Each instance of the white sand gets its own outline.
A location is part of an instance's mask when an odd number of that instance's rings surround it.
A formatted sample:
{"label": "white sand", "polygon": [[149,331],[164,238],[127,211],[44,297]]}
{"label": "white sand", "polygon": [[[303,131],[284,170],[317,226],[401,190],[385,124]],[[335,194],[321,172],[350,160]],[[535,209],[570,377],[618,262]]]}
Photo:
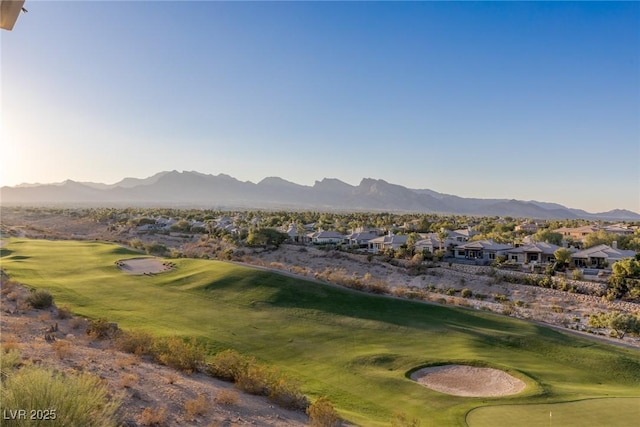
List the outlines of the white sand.
{"label": "white sand", "polygon": [[501,370],[462,365],[444,365],[421,369],[411,374],[411,379],[427,387],[440,392],[457,396],[474,397],[495,397],[516,394],[524,390],[527,384]]}
{"label": "white sand", "polygon": [[170,270],[172,267],[155,258],[136,258],[134,259],[121,260],[116,263],[121,270],[127,273],[137,275],[161,273]]}

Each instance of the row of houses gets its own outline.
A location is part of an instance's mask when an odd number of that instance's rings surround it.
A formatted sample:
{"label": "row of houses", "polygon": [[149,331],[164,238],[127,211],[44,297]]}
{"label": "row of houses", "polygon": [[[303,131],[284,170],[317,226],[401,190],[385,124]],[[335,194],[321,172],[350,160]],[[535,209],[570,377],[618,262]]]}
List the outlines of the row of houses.
{"label": "row of houses", "polygon": [[[413,242],[413,248],[415,252],[427,252],[434,253],[438,250],[443,250],[446,257],[461,260],[471,260],[479,264],[487,264],[501,257],[514,264],[550,264],[556,261],[554,253],[562,247],[544,242],[533,242],[529,240],[520,245],[503,244],[488,240],[469,241],[477,233],[470,229],[463,229],[438,233],[416,234],[419,238]],[[291,238],[303,243],[323,245],[330,244],[335,245],[340,244],[347,247],[360,249],[369,253],[375,254],[390,250],[395,250],[408,244],[409,235],[397,235],[390,232],[381,235],[379,230],[356,230],[346,236],[335,231],[328,231],[322,230],[305,234],[301,236],[289,227],[288,232]],[[582,250],[571,248],[571,264],[576,267],[585,268],[603,268],[611,265],[618,260],[636,256],[636,251],[618,249],[615,241],[612,246],[600,245]]]}

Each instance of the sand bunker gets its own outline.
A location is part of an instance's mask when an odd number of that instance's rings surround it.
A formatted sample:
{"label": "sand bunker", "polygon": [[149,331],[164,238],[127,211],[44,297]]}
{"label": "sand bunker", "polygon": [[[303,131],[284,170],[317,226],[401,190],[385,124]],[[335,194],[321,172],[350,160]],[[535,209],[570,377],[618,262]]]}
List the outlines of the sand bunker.
{"label": "sand bunker", "polygon": [[492,397],[516,394],[522,391],[527,386],[524,382],[498,369],[485,368],[463,365],[445,365],[425,368],[419,370],[411,374],[411,379],[429,388],[440,392],[458,396],[473,397]]}
{"label": "sand bunker", "polygon": [[127,273],[137,275],[153,274],[160,273],[170,270],[174,267],[174,264],[169,262],[164,262],[154,258],[136,258],[134,259],[130,259],[117,261],[116,264],[121,270]]}

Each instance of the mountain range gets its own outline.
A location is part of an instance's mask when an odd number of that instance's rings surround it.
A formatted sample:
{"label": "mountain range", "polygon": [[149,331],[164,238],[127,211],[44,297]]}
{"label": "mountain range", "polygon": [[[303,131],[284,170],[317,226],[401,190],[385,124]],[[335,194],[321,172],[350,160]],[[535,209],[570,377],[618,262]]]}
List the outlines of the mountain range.
{"label": "mountain range", "polygon": [[248,208],[382,211],[525,217],[539,219],[571,219],[576,218],[610,220],[640,220],[640,214],[626,210],[613,210],[608,212],[590,213],[583,210],[569,208],[555,203],[501,199],[466,198],[440,193],[427,189],[412,189],[379,179],[365,178],[356,187],[337,179],[325,178],[311,186],[300,185],[277,177],[268,177],[257,183],[238,180],[226,174],[213,175],[190,171],[164,171],[144,179],[128,178],[111,185],[88,182],[78,182],[70,180],[54,184],[25,184],[13,187],[4,186],[0,190],[0,199],[4,205],[167,206],[222,208]]}

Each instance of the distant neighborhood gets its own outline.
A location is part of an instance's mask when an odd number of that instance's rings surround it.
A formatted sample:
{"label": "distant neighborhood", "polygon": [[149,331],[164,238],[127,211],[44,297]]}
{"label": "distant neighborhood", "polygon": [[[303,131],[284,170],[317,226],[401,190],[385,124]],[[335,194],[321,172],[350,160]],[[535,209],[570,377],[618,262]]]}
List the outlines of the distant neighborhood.
{"label": "distant neighborhood", "polygon": [[[346,232],[325,227],[326,224],[293,222],[286,224],[279,224],[270,219],[267,223],[281,234],[281,242],[339,249],[377,255],[384,254],[402,258],[412,257],[418,254],[426,259],[436,258],[455,262],[488,265],[497,261],[525,267],[544,266],[557,262],[555,253],[563,247],[570,252],[569,267],[574,268],[603,270],[608,268],[621,259],[635,257],[640,243],[640,227],[634,224],[620,223],[601,225],[596,224],[548,229],[549,223],[522,222],[512,227],[513,241],[507,242],[502,235],[500,239],[486,238],[487,234],[477,230],[472,226],[458,229],[447,229],[442,226],[438,232],[420,232],[417,221],[383,227],[358,226]],[[223,233],[236,236],[237,240],[246,239],[251,230],[265,228],[265,222],[261,215],[254,215],[248,218],[246,214],[238,213],[232,215],[222,215],[205,221],[196,219],[188,221],[162,217],[138,219],[139,225],[129,231],[137,235],[161,232],[177,235],[185,233]],[[506,221],[496,218],[492,220],[499,224]],[[621,247],[619,241],[624,241],[626,247]]]}

